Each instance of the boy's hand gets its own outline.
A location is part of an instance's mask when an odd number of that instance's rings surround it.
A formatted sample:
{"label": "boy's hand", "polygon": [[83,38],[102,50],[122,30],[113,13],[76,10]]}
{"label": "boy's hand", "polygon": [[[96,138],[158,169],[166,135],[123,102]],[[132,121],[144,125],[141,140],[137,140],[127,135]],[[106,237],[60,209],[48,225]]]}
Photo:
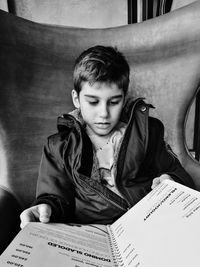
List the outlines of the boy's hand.
{"label": "boy's hand", "polygon": [[20,227],[22,228],[29,222],[34,222],[39,221],[44,223],[48,223],[50,220],[51,212],[52,214],[51,206],[47,204],[41,204],[34,206],[27,209],[22,212],[20,216],[21,222]]}
{"label": "boy's hand", "polygon": [[154,178],[152,184],[151,189],[153,189],[158,185],[164,180],[166,179],[173,180],[170,175],[166,174],[163,174],[159,177]]}

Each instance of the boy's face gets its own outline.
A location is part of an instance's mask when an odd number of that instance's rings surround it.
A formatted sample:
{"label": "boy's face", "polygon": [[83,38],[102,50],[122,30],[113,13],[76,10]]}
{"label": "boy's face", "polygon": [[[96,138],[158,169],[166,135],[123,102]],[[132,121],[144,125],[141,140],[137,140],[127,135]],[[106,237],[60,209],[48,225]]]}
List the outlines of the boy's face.
{"label": "boy's face", "polygon": [[92,85],[91,86],[88,82],[84,82],[80,91],[79,96],[75,90],[72,91],[72,96],[73,102],[76,108],[80,108],[83,119],[91,131],[98,135],[103,136],[108,135],[117,124],[119,120],[123,106],[124,102],[124,98],[125,98],[123,90],[119,88],[115,83],[109,83],[97,82]]}

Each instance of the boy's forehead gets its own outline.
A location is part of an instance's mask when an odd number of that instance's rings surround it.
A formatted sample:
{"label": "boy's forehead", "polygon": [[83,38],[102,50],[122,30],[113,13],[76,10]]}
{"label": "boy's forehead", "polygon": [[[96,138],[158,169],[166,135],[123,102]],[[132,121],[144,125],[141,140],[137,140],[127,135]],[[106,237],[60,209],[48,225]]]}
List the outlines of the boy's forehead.
{"label": "boy's forehead", "polygon": [[81,93],[84,95],[93,95],[100,96],[106,94],[111,95],[109,96],[122,95],[123,97],[124,93],[123,90],[120,88],[119,88],[117,84],[113,83],[100,82],[96,82],[93,84],[88,83],[90,82],[84,82],[82,85]]}

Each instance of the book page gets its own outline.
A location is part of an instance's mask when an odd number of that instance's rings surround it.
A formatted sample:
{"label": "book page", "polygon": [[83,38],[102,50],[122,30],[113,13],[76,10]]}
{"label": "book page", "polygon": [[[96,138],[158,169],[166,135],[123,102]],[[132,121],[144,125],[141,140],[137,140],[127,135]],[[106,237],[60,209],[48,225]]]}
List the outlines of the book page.
{"label": "book page", "polygon": [[111,267],[115,266],[110,245],[110,241],[106,226],[100,225],[73,225],[55,224],[29,223],[16,237],[14,240],[0,257],[0,267],[7,267],[15,266],[20,267],[34,267],[38,266],[49,267],[56,267],[54,266],[63,267],[81,267],[85,266],[98,267]]}
{"label": "book page", "polygon": [[200,245],[200,192],[196,191],[170,180],[166,180],[147,195],[137,204],[111,226],[111,229],[115,237],[117,247],[123,260],[124,266],[137,267],[135,266],[148,267],[200,267],[199,249]]}

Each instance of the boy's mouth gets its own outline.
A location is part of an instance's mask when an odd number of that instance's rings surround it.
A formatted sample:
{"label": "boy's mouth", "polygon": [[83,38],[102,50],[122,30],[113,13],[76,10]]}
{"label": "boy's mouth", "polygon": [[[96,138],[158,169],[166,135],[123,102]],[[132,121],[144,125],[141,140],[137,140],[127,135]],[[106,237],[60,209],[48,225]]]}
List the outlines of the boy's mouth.
{"label": "boy's mouth", "polygon": [[105,129],[109,127],[110,125],[110,123],[106,122],[102,123],[95,123],[96,127],[101,129]]}

